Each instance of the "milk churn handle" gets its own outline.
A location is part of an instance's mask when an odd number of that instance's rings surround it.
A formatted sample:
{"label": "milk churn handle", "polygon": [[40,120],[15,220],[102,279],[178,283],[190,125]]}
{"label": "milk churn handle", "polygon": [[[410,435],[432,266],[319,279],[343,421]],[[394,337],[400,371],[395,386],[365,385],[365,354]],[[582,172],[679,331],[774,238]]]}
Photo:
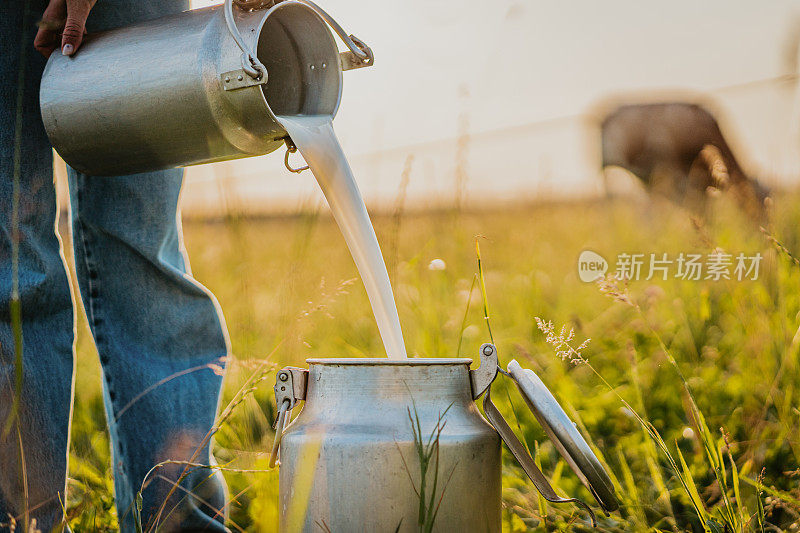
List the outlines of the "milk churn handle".
{"label": "milk churn handle", "polygon": [[242,58],[242,68],[252,79],[261,80],[267,76],[267,69],[259,59],[254,51],[247,46],[234,20],[233,7],[233,0],[225,0],[223,8],[227,27],[234,40],[243,53]]}
{"label": "milk churn handle", "polygon": [[343,70],[348,70],[354,68],[370,66],[374,63],[374,55],[370,47],[365,43],[354,35],[346,32],[339,23],[317,4],[310,0],[278,0],[267,12],[265,17],[269,17],[274,10],[279,9],[288,5],[301,5],[311,10],[324,20],[339,37],[350,51],[350,53],[344,52],[341,54],[350,56],[343,61]]}
{"label": "milk churn handle", "polygon": [[291,415],[290,401],[287,398],[280,406],[274,428],[275,432],[275,436],[270,456],[269,464],[269,468],[273,468],[279,463],[278,459],[279,451],[283,433]]}
{"label": "milk churn handle", "polygon": [[374,61],[374,57],[370,48],[361,40],[351,34],[347,34],[340,24],[318,5],[310,0],[285,0],[281,3],[297,3],[305,5],[319,15],[334,31],[341,39],[350,51],[366,64],[370,64]]}
{"label": "milk churn handle", "polygon": [[[288,4],[299,4],[311,9],[327,23],[341,39],[359,63],[355,64],[349,61],[350,65],[344,69],[373,65],[374,55],[369,46],[352,34],[347,34],[340,24],[318,5],[310,0],[279,0],[267,10],[266,18],[276,9]],[[261,80],[267,76],[267,69],[258,58],[256,53],[246,44],[234,20],[233,7],[234,0],[225,0],[223,8],[227,27],[234,40],[243,53],[242,58],[242,68],[252,79]]]}

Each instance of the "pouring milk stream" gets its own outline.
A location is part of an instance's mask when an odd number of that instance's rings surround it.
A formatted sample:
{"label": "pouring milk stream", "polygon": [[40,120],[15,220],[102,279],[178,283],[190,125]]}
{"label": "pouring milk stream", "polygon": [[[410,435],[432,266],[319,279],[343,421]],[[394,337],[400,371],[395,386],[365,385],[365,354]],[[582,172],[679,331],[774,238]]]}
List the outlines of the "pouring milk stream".
{"label": "pouring milk stream", "polygon": [[308,164],[327,200],[335,220],[341,231],[363,281],[387,355],[391,359],[402,359],[407,357],[398,315],[388,274],[375,233],[351,169],[333,130],[331,118],[327,116],[310,116],[297,115],[277,117]]}

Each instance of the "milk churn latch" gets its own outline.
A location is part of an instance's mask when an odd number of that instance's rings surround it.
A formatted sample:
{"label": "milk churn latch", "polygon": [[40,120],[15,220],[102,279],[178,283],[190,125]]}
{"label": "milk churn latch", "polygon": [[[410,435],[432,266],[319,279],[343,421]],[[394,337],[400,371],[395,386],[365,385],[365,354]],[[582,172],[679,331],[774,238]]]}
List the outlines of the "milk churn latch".
{"label": "milk churn latch", "polygon": [[476,369],[470,371],[470,377],[473,393],[473,399],[477,400],[485,391],[483,404],[485,414],[490,423],[495,429],[542,496],[551,503],[575,503],[586,509],[591,517],[594,526],[596,522],[594,514],[590,507],[582,501],[576,498],[562,498],[555,491],[529,454],[524,446],[519,440],[491,399],[491,386],[499,372],[514,379],[499,366],[497,351],[494,345],[490,343],[484,343],[479,350],[480,366]]}
{"label": "milk churn latch", "polygon": [[473,394],[473,399],[475,400],[488,389],[496,377],[498,371],[502,371],[499,365],[496,348],[490,343],[485,343],[479,348],[480,367],[470,370],[470,378]]}
{"label": "milk churn latch", "polygon": [[220,77],[223,82],[223,89],[228,91],[266,84],[267,80],[267,76],[265,75],[258,78],[254,78],[249,75],[242,69],[238,69],[223,73]]}
{"label": "milk churn latch", "polygon": [[474,400],[485,392],[483,403],[485,415],[543,497],[553,503],[574,503],[586,509],[591,516],[592,524],[597,525],[593,510],[584,502],[576,498],[562,498],[557,494],[493,402],[491,398],[491,386],[498,372],[513,380],[528,406],[558,451],[594,497],[604,511],[610,512],[619,508],[612,482],[606,471],[573,423],[541,380],[532,370],[524,369],[513,359],[509,364],[507,373],[499,365],[496,347],[487,342],[479,349],[480,367],[470,372]]}
{"label": "milk churn latch", "polygon": [[280,444],[283,433],[291,418],[291,412],[299,400],[305,400],[308,375],[308,371],[304,369],[295,367],[285,367],[278,372],[274,389],[278,411],[274,427],[275,431],[275,436],[268,466],[273,469],[279,463],[278,459]]}
{"label": "milk churn latch", "polygon": [[297,4],[305,6],[313,11],[329,25],[350,50],[338,53],[340,66],[343,71],[370,66],[374,64],[374,55],[370,47],[354,35],[346,33],[339,23],[319,6],[310,0],[226,0],[223,7],[227,27],[233,39],[242,52],[241,63],[241,69],[226,72],[221,75],[224,90],[229,91],[253,86],[266,84],[268,77],[267,69],[258,58],[256,53],[244,40],[234,18],[233,8],[234,4],[241,10],[251,11],[268,7],[265,18],[269,16],[275,9],[287,4]]}

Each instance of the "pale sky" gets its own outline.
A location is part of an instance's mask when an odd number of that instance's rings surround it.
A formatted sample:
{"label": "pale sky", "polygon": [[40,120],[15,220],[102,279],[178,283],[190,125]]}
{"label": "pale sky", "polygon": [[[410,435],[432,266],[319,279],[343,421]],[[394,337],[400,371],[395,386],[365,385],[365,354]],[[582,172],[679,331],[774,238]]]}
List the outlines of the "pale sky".
{"label": "pale sky", "polygon": [[[674,0],[668,3],[626,0],[572,0],[564,2],[525,0],[423,0],[389,1],[321,0],[317,1],[349,31],[369,44],[376,55],[375,67],[344,73],[343,101],[334,124],[366,198],[374,203],[390,203],[396,193],[406,155],[415,153],[408,195],[420,201],[444,201],[454,193],[456,159],[462,158],[468,195],[507,197],[596,191],[596,163],[592,158],[592,130],[585,120],[559,118],[580,115],[614,94],[671,89],[701,93],[716,98],[743,162],[759,173],[786,183],[800,167],[796,129],[795,83],[765,83],[736,88],[732,86],[794,72],[794,65],[786,59],[800,32],[800,2],[787,0]],[[191,169],[184,198],[186,207],[210,207],[219,191],[218,179],[228,180],[228,190],[252,204],[290,210],[310,199],[318,200],[311,176],[282,172],[282,152],[262,158]],[[471,137],[459,157],[456,137],[465,132]]]}

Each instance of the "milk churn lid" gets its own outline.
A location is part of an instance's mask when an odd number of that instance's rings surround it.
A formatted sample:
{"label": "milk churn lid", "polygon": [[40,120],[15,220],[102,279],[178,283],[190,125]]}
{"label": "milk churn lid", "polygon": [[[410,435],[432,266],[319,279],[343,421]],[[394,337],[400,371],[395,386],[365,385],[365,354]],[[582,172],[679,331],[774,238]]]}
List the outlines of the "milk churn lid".
{"label": "milk churn lid", "polygon": [[582,482],[590,491],[601,506],[608,512],[618,509],[618,504],[611,479],[575,425],[564,411],[553,395],[542,381],[532,370],[522,368],[516,360],[511,360],[508,365],[508,373],[514,380],[526,403],[537,419],[556,448]]}

